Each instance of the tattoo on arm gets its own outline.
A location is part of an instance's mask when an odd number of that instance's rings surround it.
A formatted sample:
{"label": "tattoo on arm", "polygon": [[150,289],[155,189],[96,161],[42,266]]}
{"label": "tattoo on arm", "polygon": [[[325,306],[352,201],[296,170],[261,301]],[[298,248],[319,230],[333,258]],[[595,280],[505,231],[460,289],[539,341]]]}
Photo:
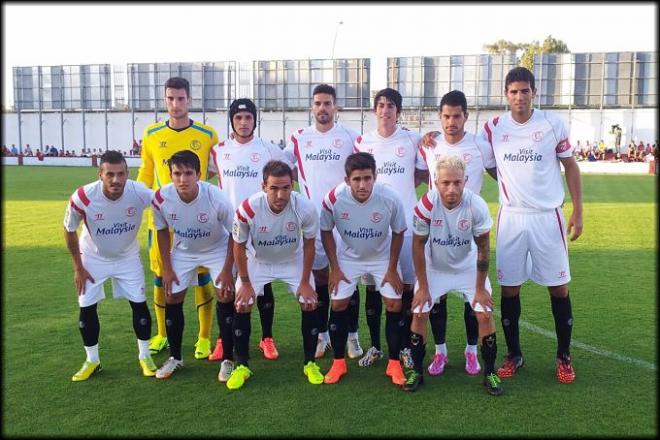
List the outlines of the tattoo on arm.
{"label": "tattoo on arm", "polygon": [[489,266],[489,260],[487,259],[483,260],[478,260],[477,263],[477,270],[480,272],[488,272]]}

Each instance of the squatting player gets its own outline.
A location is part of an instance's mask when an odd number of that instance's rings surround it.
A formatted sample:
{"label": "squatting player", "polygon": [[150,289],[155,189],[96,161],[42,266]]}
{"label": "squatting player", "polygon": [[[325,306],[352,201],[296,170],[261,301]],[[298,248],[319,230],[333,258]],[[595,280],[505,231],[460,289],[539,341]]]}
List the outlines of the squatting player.
{"label": "squatting player", "polygon": [[[84,381],[96,372],[101,371],[98,342],[100,329],[97,307],[98,302],[105,298],[104,283],[108,278],[112,279],[113,297],[127,299],[132,309],[133,327],[137,337],[139,364],[144,376],[155,376],[156,367],[149,352],[149,342],[151,330],[151,318],[146,304],[144,272],[140,258],[137,237],[144,211],[150,204],[152,192],[141,183],[128,179],[128,168],[124,157],[118,151],[108,151],[100,156],[99,180],[78,188],[71,197],[65,213],[64,225],[66,243],[74,264],[74,281],[78,295],[79,311],[79,327],[87,357],[80,370],[72,377],[72,381]],[[85,225],[79,239],[76,230],[82,221]]]}
{"label": "squatting player", "polygon": [[[581,235],[583,226],[581,178],[579,168],[573,156],[565,123],[554,114],[532,108],[532,102],[536,92],[534,75],[528,70],[518,66],[506,75],[504,92],[511,111],[486,122],[480,136],[489,143],[497,165],[500,207],[498,218],[496,248],[497,277],[501,287],[501,318],[508,350],[504,364],[496,373],[501,377],[511,377],[525,364],[519,340],[520,286],[530,277],[535,283],[548,287],[558,343],[556,358],[556,375],[560,383],[571,383],[576,379],[569,352],[573,320],[568,285],[571,278],[569,264],[567,234],[572,232],[570,239],[575,240]],[[562,210],[565,195],[561,175],[560,163],[564,167],[567,185],[574,205],[567,228]],[[526,259],[531,256],[531,275],[526,268]]]}
{"label": "squatting player", "polygon": [[[315,241],[319,226],[318,213],[307,199],[299,193],[293,191],[293,173],[289,165],[281,161],[271,161],[263,168],[263,191],[255,194],[241,203],[234,217],[233,231],[234,243],[234,255],[239,276],[236,285],[235,310],[233,329],[236,365],[226,385],[231,390],[240,389],[253,373],[248,367],[249,351],[249,339],[251,331],[250,314],[256,296],[262,295],[264,285],[278,279],[284,281],[299,301],[302,313],[301,326],[304,356],[303,372],[312,384],[322,384],[324,378],[315,360],[315,350],[318,334],[317,296],[313,286],[312,269],[314,258]],[[246,246],[249,240],[255,252],[247,254]]]}
{"label": "squatting player", "polygon": [[200,160],[193,151],[183,150],[172,155],[168,162],[172,183],[166,185],[155,192],[152,202],[154,213],[154,225],[156,229],[162,265],[162,277],[166,300],[165,312],[167,335],[170,347],[170,357],[162,367],[157,370],[156,377],[162,379],[170,377],[172,373],[183,366],[181,350],[184,322],[183,304],[188,286],[196,284],[198,268],[204,267],[210,271],[216,294],[221,300],[231,296],[234,290],[232,270],[233,264],[233,242],[231,236],[233,210],[226,195],[221,192],[217,186],[199,180],[201,176]]}
{"label": "squatting player", "polygon": [[[170,119],[149,125],[144,131],[141,155],[142,162],[136,179],[155,190],[171,182],[167,160],[176,152],[182,150],[192,150],[198,155],[201,165],[201,179],[206,180],[209,155],[212,146],[218,142],[218,136],[213,128],[189,118],[188,110],[191,100],[189,82],[184,78],[174,77],[165,81],[165,104]],[[154,304],[158,333],[150,340],[150,349],[152,353],[158,353],[167,347],[165,320],[165,296],[162,283],[160,257],[152,219],[149,215],[149,252],[151,269],[154,274]],[[195,289],[195,301],[197,308],[200,328],[194,358],[203,359],[211,354],[210,339],[213,310],[212,306],[213,290],[210,277],[207,271],[201,271],[198,278],[198,285]]]}
{"label": "squatting player", "polygon": [[426,329],[429,312],[434,301],[452,290],[459,291],[468,298],[470,306],[475,310],[479,328],[478,334],[482,342],[482,355],[484,363],[484,387],[489,394],[497,396],[503,392],[499,379],[495,373],[496,346],[495,325],[492,315],[491,285],[488,278],[489,256],[489,234],[493,223],[486,203],[480,196],[465,188],[465,163],[457,156],[445,156],[435,165],[435,188],[426,193],[420,200],[414,210],[414,223],[413,254],[417,276],[417,282],[412,306],[413,312],[410,341],[412,366],[406,373],[406,382],[402,388],[406,391],[415,391],[423,381],[423,360],[425,352]]}
{"label": "squatting player", "polygon": [[[330,262],[330,273],[329,286],[332,302],[330,318],[330,334],[334,355],[332,367],[325,376],[325,384],[337,383],[347,371],[345,352],[347,329],[346,309],[356,285],[363,275],[371,274],[379,287],[386,306],[386,339],[388,344],[389,358],[386,373],[396,385],[403,385],[405,380],[399,359],[400,342],[401,296],[403,286],[398,269],[398,262],[403,242],[403,234],[407,227],[406,213],[400,200],[394,189],[376,181],[376,162],[370,153],[354,153],[347,158],[345,165],[346,181],[329,192],[323,200],[321,214],[321,235],[326,254]],[[332,231],[336,229],[340,237],[339,250]]]}

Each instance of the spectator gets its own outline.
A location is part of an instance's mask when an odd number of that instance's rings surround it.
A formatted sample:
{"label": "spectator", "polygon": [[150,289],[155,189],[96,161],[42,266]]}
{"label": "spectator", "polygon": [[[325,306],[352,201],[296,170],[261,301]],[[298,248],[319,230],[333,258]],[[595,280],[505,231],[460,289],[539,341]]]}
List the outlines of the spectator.
{"label": "spectator", "polygon": [[18,155],[18,151],[15,145],[13,143],[11,149],[11,154],[12,156],[16,156]]}
{"label": "spectator", "polygon": [[48,156],[56,157],[58,156],[58,152],[57,148],[53,145],[51,145]]}
{"label": "spectator", "polygon": [[5,157],[11,156],[11,151],[5,146],[7,145],[3,145],[2,150],[2,156]]}
{"label": "spectator", "polygon": [[24,153],[25,156],[29,156],[29,157],[33,156],[33,153],[28,143],[27,145],[23,153]]}
{"label": "spectator", "polygon": [[36,156],[39,161],[43,161],[44,155],[40,149],[37,149],[37,151]]}
{"label": "spectator", "polygon": [[628,156],[628,162],[634,162],[636,159],[635,144],[632,142],[631,142],[628,147],[627,158]]}
{"label": "spectator", "polygon": [[598,159],[600,160],[604,160],[606,151],[606,145],[603,139],[601,139],[599,143],[598,142],[597,147],[599,151]]}
{"label": "spectator", "polygon": [[278,144],[281,149],[284,149],[285,147],[285,145],[283,139],[280,139],[279,144]]}
{"label": "spectator", "polygon": [[643,142],[640,141],[639,146],[638,144],[637,149],[636,160],[639,162],[644,162],[645,154],[645,148]]}

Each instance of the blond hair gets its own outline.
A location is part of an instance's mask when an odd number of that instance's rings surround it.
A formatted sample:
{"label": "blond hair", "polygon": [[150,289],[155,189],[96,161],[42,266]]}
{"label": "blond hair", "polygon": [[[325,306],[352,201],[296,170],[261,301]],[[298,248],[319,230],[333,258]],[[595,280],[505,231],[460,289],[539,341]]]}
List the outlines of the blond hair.
{"label": "blond hair", "polygon": [[439,160],[436,164],[435,171],[437,177],[441,169],[449,169],[460,170],[465,173],[466,164],[461,158],[456,156],[446,155]]}

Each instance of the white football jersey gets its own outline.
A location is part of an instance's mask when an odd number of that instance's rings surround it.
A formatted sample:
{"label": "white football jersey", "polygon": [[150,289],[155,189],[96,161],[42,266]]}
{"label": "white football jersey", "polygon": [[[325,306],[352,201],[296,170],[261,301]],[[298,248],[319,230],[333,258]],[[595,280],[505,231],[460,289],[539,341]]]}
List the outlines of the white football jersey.
{"label": "white football jersey", "polygon": [[189,203],[183,202],[176,191],[174,184],[167,184],[155,192],[152,202],[154,214],[154,224],[157,230],[169,227],[173,232],[173,243],[172,254],[177,256],[196,260],[201,258],[201,254],[226,253],[232,225],[233,210],[227,196],[216,186],[208,182],[197,181],[199,191],[196,198]]}
{"label": "white football jersey", "polygon": [[222,191],[226,193],[234,209],[244,200],[256,192],[260,191],[263,180],[263,167],[271,160],[285,160],[282,150],[277,146],[256,137],[246,144],[241,144],[230,138],[211,148],[211,160],[209,164],[209,171],[218,174],[218,185]]}
{"label": "white football jersey", "polygon": [[330,190],[343,181],[345,175],[344,166],[347,157],[353,153],[353,144],[358,135],[356,131],[336,123],[333,128],[324,133],[319,132],[314,125],[298,130],[291,135],[287,146],[284,150],[285,157],[292,167],[297,167],[300,190],[312,203],[315,209],[320,209],[323,198]]}
{"label": "white football jersey", "polygon": [[477,248],[473,238],[488,232],[492,226],[493,222],[486,203],[480,196],[465,188],[461,203],[452,209],[447,209],[442,203],[439,193],[435,190],[428,191],[420,200],[414,210],[414,234],[428,237],[425,252],[427,266],[437,271],[452,272],[459,272],[465,270],[473,270],[476,264],[477,254]]}
{"label": "white football jersey", "polygon": [[79,239],[81,253],[95,255],[104,259],[118,259],[139,254],[137,236],[142,220],[143,211],[149,206],[153,192],[140,182],[128,179],[121,197],[114,201],[107,198],[103,193],[103,183],[99,180],[81,187],[76,190],[71,197],[65,213],[64,226],[67,231],[74,232],[82,220],[85,225]]}
{"label": "white football jersey", "polygon": [[259,192],[244,200],[236,211],[233,224],[233,240],[238,243],[244,243],[250,240],[254,251],[254,256],[259,262],[278,263],[299,259],[303,251],[302,244],[302,238],[309,239],[314,238],[318,235],[319,225],[318,214],[316,210],[308,200],[298,192],[292,192],[290,200],[285,209],[277,214],[272,211],[268,204],[266,192]]}
{"label": "white football jersey", "polygon": [[[444,156],[455,156],[461,158],[466,164],[465,176],[467,180],[465,187],[478,194],[481,192],[484,176],[484,170],[487,168],[493,168],[497,166],[490,150],[490,145],[485,141],[471,133],[465,133],[463,138],[458,142],[454,144],[448,143],[443,135],[438,136],[435,140],[437,145],[433,148],[420,146],[420,152],[429,170],[429,189],[435,188],[436,173],[435,171],[437,162],[441,160]],[[487,164],[484,160],[488,160]]]}
{"label": "white football jersey", "polygon": [[355,152],[367,152],[373,155],[376,161],[377,171],[377,181],[390,185],[400,197],[405,211],[408,228],[406,235],[412,235],[412,212],[417,202],[414,173],[416,168],[426,171],[427,167],[419,150],[418,145],[421,138],[418,134],[397,127],[394,133],[387,138],[380,136],[376,130],[358,137],[355,142]]}
{"label": "white football jersey", "polygon": [[398,196],[390,186],[376,181],[371,195],[365,202],[360,203],[353,197],[350,186],[344,183],[340,184],[326,195],[322,204],[320,223],[322,231],[331,231],[335,226],[342,240],[337,245],[337,253],[341,258],[356,261],[371,260],[376,261],[389,261],[390,254],[391,232],[400,233],[407,230],[406,213]]}
{"label": "white football jersey", "polygon": [[571,157],[572,149],[569,140],[566,124],[553,113],[535,109],[527,122],[520,124],[513,120],[510,112],[486,122],[480,136],[489,143],[497,165],[500,204],[505,206],[530,208],[542,210],[555,209],[564,203],[564,192],[559,159]]}

